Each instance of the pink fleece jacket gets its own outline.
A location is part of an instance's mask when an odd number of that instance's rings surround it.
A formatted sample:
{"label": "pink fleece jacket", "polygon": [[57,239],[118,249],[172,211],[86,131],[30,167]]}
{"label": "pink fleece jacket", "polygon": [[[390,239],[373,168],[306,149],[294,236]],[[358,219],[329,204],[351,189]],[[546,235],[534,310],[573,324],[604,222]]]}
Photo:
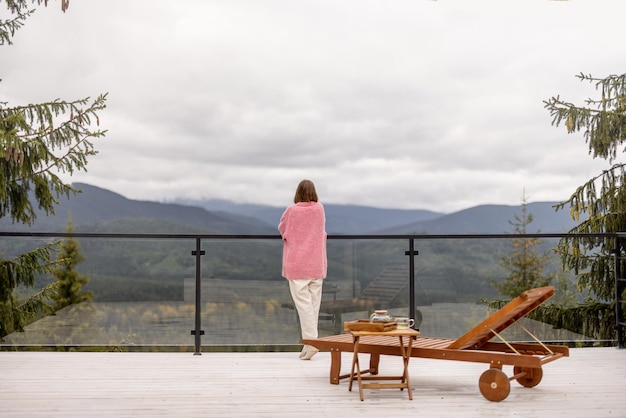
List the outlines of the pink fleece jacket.
{"label": "pink fleece jacket", "polygon": [[283,253],[282,276],[290,280],[305,279],[324,279],[327,274],[327,265],[325,219],[325,212],[322,204],[317,202],[300,202],[288,207],[282,215],[278,228],[284,242]]}

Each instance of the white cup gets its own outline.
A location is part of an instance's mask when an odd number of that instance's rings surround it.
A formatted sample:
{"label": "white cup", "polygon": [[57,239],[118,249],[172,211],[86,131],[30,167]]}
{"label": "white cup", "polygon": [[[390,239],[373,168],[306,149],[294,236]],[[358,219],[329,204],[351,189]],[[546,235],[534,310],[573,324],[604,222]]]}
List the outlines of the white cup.
{"label": "white cup", "polygon": [[407,329],[413,326],[415,322],[414,319],[405,317],[396,317],[395,319],[397,326],[398,329]]}

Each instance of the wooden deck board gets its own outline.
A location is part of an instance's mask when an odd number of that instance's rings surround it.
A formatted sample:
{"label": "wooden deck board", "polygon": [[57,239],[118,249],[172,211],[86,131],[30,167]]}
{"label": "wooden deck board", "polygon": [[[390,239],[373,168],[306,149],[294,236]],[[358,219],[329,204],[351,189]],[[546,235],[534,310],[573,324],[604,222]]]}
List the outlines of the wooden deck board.
{"label": "wooden deck board", "polygon": [[[612,348],[571,349],[570,356],[545,366],[542,382],[536,388],[525,388],[512,381],[510,397],[496,404],[483,398],[478,389],[478,378],[485,369],[484,364],[413,358],[410,364],[414,401],[408,400],[405,393],[394,390],[366,390],[364,402],[359,401],[358,391],[348,392],[346,381],[334,386],[329,383],[330,353],[320,353],[310,361],[300,361],[295,353],[206,353],[196,357],[190,353],[88,353],[0,352],[0,416],[5,417],[191,417],[374,417],[386,416],[407,417],[449,417],[522,416],[527,417],[626,417],[626,399],[622,393],[626,385],[626,351]],[[386,374],[399,372],[402,366],[397,356],[381,356],[380,369]],[[343,365],[349,365],[351,353],[344,353]]]}

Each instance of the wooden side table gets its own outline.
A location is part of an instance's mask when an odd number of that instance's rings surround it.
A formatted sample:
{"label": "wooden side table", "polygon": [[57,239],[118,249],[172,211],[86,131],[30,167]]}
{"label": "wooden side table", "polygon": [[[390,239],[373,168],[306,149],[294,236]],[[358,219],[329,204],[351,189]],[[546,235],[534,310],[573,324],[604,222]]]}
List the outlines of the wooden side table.
{"label": "wooden side table", "polygon": [[[359,387],[360,401],[364,400],[363,388],[370,388],[375,389],[392,388],[407,389],[409,399],[413,400],[408,367],[411,354],[412,342],[416,337],[420,335],[418,331],[410,329],[398,329],[390,331],[349,331],[353,337],[353,359],[350,376],[349,391],[352,390],[353,381],[357,380]],[[403,374],[400,376],[384,376],[372,375],[362,376],[358,357],[359,353],[359,345],[361,336],[397,336],[399,339],[400,350],[403,363]],[[371,380],[398,380],[399,383],[364,383],[362,382]]]}

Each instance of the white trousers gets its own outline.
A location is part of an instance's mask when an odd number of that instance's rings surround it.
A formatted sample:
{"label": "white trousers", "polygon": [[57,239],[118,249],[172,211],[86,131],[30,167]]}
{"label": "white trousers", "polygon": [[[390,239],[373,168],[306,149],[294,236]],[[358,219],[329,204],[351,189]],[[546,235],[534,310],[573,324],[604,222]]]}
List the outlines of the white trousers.
{"label": "white trousers", "polygon": [[302,339],[314,339],[318,337],[318,322],[322,293],[323,279],[304,279],[300,280],[288,280],[291,294],[293,300],[299,317],[301,329]]}

